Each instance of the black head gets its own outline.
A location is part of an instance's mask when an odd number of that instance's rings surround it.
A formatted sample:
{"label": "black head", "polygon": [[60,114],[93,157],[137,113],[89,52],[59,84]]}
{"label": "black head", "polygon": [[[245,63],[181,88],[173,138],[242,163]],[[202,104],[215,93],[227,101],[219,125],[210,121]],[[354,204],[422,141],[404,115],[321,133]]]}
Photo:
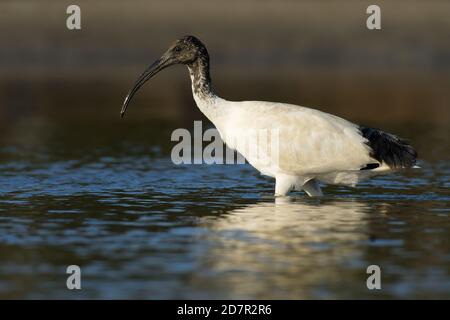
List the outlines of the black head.
{"label": "black head", "polygon": [[143,73],[138,79],[132,89],[128,93],[123,104],[121,112],[122,117],[123,117],[129,103],[134,95],[144,83],[160,71],[172,65],[179,64],[183,64],[188,65],[193,63],[198,59],[209,59],[207,49],[200,40],[193,36],[186,36],[174,42],[163,55],[148,68]]}
{"label": "black head", "polygon": [[185,36],[172,44],[167,51],[166,54],[170,55],[171,63],[174,64],[190,64],[195,62],[199,58],[203,58],[208,56],[208,53],[203,43],[197,38],[193,36]]}

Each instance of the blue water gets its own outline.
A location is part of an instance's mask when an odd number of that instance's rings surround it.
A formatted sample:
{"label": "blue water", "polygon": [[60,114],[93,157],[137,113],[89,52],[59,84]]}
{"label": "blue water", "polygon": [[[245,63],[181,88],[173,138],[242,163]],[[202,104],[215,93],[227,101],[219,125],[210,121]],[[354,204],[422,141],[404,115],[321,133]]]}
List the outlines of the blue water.
{"label": "blue water", "polygon": [[[126,138],[118,139],[123,133],[92,134],[96,130],[62,126],[55,133],[36,143],[5,139],[0,146],[0,298],[140,298],[149,299],[172,298],[264,298],[287,299],[314,298],[449,298],[450,288],[450,191],[450,166],[445,156],[421,161],[422,169],[378,177],[353,188],[326,186],[324,199],[312,199],[299,192],[283,200],[273,198],[273,181],[260,175],[248,165],[173,165],[169,157],[170,141],[166,138],[171,126],[155,131],[137,125]],[[75,264],[82,269],[82,289],[70,291],[66,287],[66,267]],[[381,267],[382,290],[368,290],[366,267],[375,264]]]}

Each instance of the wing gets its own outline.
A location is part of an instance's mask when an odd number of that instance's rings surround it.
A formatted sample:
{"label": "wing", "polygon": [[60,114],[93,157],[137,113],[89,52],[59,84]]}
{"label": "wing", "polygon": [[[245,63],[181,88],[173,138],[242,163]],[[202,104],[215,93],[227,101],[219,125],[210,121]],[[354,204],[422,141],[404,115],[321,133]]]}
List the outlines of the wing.
{"label": "wing", "polygon": [[[236,149],[245,156],[250,163],[259,169],[255,164],[258,160],[236,142],[250,136],[249,132],[267,130],[278,133],[278,170],[286,173],[300,175],[352,170],[359,170],[369,163],[378,162],[370,156],[371,148],[365,143],[367,139],[362,136],[358,126],[341,118],[316,110],[293,105],[269,102],[249,101],[226,104],[229,109],[228,115],[218,122],[218,128],[226,143],[232,148]],[[261,145],[260,140],[256,145]]]}

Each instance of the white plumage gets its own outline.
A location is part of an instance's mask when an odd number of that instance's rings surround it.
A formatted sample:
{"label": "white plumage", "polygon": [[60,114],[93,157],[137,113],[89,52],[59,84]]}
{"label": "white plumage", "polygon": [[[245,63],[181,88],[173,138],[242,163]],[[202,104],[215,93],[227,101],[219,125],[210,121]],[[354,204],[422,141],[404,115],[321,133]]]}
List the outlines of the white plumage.
{"label": "white plumage", "polygon": [[179,40],[140,77],[127,96],[122,109],[122,116],[135,92],[152,76],[169,65],[180,63],[188,66],[192,82],[193,95],[198,107],[217,128],[223,141],[232,149],[236,150],[244,156],[250,164],[262,173],[276,179],[275,195],[285,195],[292,190],[304,190],[310,197],[323,195],[318,182],[353,186],[360,180],[389,170],[414,166],[417,154],[409,144],[395,136],[376,129],[362,127],[336,116],[316,110],[289,104],[258,101],[227,101],[217,96],[211,89],[209,70],[209,57],[204,45],[196,37],[188,36]]}
{"label": "white plumage", "polygon": [[[313,179],[326,183],[349,185],[353,186],[361,179],[370,176],[368,172],[359,170],[367,164],[375,161],[369,156],[370,150],[364,138],[359,131],[358,126],[341,118],[313,109],[287,104],[258,101],[247,101],[237,102],[224,100],[216,96],[205,98],[199,97],[194,91],[194,97],[198,107],[216,127],[220,133],[223,141],[232,149],[236,150],[244,156],[250,164],[263,174],[276,178],[276,195],[286,195],[291,189],[304,190],[310,195],[321,195],[320,189]],[[278,153],[278,161],[259,161],[260,158],[270,158],[270,155],[253,154],[248,148],[241,148],[249,145],[251,134],[255,132],[263,132],[276,130],[279,138]],[[384,166],[376,169],[377,173],[388,168]],[[256,146],[257,151],[265,151],[265,148]]]}

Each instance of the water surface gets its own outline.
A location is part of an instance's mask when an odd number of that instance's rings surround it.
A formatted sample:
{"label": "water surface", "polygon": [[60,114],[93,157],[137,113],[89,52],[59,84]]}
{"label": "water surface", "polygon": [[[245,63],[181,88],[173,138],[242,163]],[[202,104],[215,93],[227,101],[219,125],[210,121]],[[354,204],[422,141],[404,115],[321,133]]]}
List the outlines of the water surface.
{"label": "water surface", "polygon": [[[378,177],[353,188],[328,186],[324,188],[326,197],[312,200],[300,192],[284,199],[273,199],[273,180],[260,175],[248,165],[174,165],[170,160],[170,133],[178,125],[163,123],[123,122],[113,126],[100,122],[72,121],[44,123],[35,120],[3,129],[0,144],[0,298],[142,298],[149,299],[172,298],[263,298],[286,299],[313,298],[450,298],[449,188],[450,167],[445,135],[430,126],[422,131],[403,129],[402,134],[412,138],[426,157],[421,163],[422,169]],[[73,264],[82,267],[82,291],[66,290],[66,267]],[[382,290],[371,291],[366,288],[366,267],[373,264],[380,265],[382,272]]]}

